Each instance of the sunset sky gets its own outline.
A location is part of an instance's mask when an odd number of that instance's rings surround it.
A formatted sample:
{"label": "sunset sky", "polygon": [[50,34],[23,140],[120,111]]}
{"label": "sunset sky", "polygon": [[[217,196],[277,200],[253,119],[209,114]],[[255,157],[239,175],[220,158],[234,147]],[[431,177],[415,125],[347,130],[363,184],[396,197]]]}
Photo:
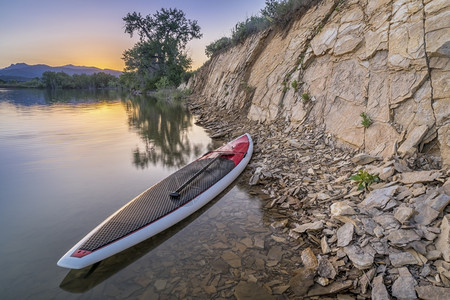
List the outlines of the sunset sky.
{"label": "sunset sky", "polygon": [[266,0],[129,0],[79,0],[75,1],[63,0],[16,0],[12,1],[0,0],[0,68],[6,67],[13,63],[24,62],[30,64],[37,64],[41,63],[56,66],[70,64],[122,70],[124,66],[122,55],[123,51],[132,47],[137,40],[124,33],[124,23],[122,19],[129,12],[140,12],[143,16],[154,13],[162,8],[177,8],[184,11],[188,19],[197,20],[203,34],[203,39],[193,41],[188,44],[189,54],[193,60],[194,69],[200,66],[207,59],[204,53],[205,46],[223,36],[230,36],[231,30],[238,21],[244,21],[247,17],[257,14],[264,5]]}

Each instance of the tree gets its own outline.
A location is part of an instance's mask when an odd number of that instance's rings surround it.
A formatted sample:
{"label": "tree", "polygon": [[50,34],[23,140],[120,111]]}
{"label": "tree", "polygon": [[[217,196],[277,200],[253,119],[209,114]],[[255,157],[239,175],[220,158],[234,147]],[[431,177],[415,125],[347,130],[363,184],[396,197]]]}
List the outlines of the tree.
{"label": "tree", "polygon": [[124,52],[123,57],[125,64],[125,73],[134,73],[141,87],[154,88],[155,83],[162,77],[166,76],[170,81],[172,85],[177,85],[181,83],[181,79],[185,72],[191,67],[191,61],[187,56],[185,52],[186,46],[189,41],[195,38],[201,38],[200,28],[196,20],[192,20],[186,19],[184,12],[177,9],[164,9],[164,8],[152,15],[148,15],[144,17],[138,12],[129,13],[123,19],[125,22],[125,33],[128,33],[131,37],[135,34],[139,35],[140,40],[134,47]]}

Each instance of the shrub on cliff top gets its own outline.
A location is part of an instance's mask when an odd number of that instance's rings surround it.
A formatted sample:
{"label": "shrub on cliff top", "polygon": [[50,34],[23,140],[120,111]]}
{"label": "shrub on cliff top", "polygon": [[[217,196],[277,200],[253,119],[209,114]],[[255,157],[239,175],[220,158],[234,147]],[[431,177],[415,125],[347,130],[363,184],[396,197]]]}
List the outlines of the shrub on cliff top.
{"label": "shrub on cliff top", "polygon": [[213,42],[206,46],[205,53],[207,57],[211,57],[216,53],[229,47],[232,43],[231,44],[231,39],[227,37],[223,37]]}
{"label": "shrub on cliff top", "polygon": [[313,3],[318,1],[312,0],[266,0],[265,4],[265,8],[261,9],[261,15],[265,17],[270,20],[274,24],[283,26],[289,23],[298,11],[305,8],[309,8]]}
{"label": "shrub on cliff top", "polygon": [[320,0],[266,0],[265,6],[258,15],[247,18],[244,22],[238,22],[232,30],[232,34],[231,38],[225,37],[215,41],[208,45],[204,51],[209,58],[230,46],[243,42],[247,37],[264,30],[273,25],[283,27],[287,25],[292,19],[304,9],[311,7],[315,3],[322,1]]}

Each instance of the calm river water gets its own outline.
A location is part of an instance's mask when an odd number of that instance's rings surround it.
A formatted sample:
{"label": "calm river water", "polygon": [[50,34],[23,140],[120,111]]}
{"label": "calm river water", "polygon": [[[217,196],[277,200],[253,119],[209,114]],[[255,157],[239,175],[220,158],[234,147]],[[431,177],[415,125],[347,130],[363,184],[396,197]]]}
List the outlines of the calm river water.
{"label": "calm river water", "polygon": [[94,270],[87,268],[73,272],[56,266],[57,260],[87,233],[112,213],[152,185],[205,152],[216,147],[202,128],[197,126],[183,104],[166,104],[150,98],[130,97],[111,92],[90,92],[0,89],[0,294],[2,299],[147,299],[212,298],[233,296],[233,287],[241,280],[268,281],[273,275],[266,267],[280,265],[281,256],[273,258],[267,256],[271,246],[271,229],[264,223],[260,199],[250,195],[239,181],[197,214],[167,231],[103,262]]}

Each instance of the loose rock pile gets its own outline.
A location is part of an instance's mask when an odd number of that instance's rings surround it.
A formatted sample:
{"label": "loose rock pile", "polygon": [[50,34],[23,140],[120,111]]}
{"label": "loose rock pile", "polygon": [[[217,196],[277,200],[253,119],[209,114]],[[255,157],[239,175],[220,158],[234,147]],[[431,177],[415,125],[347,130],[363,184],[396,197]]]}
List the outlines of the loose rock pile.
{"label": "loose rock pile", "polygon": [[[439,159],[418,154],[403,158],[397,156],[385,159],[338,148],[331,134],[325,133],[323,129],[308,124],[294,125],[281,120],[268,125],[247,121],[237,123],[238,114],[221,111],[206,111],[199,106],[191,105],[191,110],[198,115],[198,122],[210,130],[213,137],[227,139],[249,131],[255,142],[254,155],[248,168],[249,184],[260,187],[266,198],[265,208],[273,213],[273,222],[271,226],[283,234],[287,240],[298,242],[300,259],[283,294],[289,298],[322,297],[326,295],[340,299],[389,299],[393,297],[400,299],[450,299],[450,205],[450,170],[441,168]],[[381,182],[371,184],[367,190],[357,190],[357,185],[348,178],[361,169],[381,178]],[[242,296],[242,283],[235,289],[235,296],[239,299],[248,299]]]}

